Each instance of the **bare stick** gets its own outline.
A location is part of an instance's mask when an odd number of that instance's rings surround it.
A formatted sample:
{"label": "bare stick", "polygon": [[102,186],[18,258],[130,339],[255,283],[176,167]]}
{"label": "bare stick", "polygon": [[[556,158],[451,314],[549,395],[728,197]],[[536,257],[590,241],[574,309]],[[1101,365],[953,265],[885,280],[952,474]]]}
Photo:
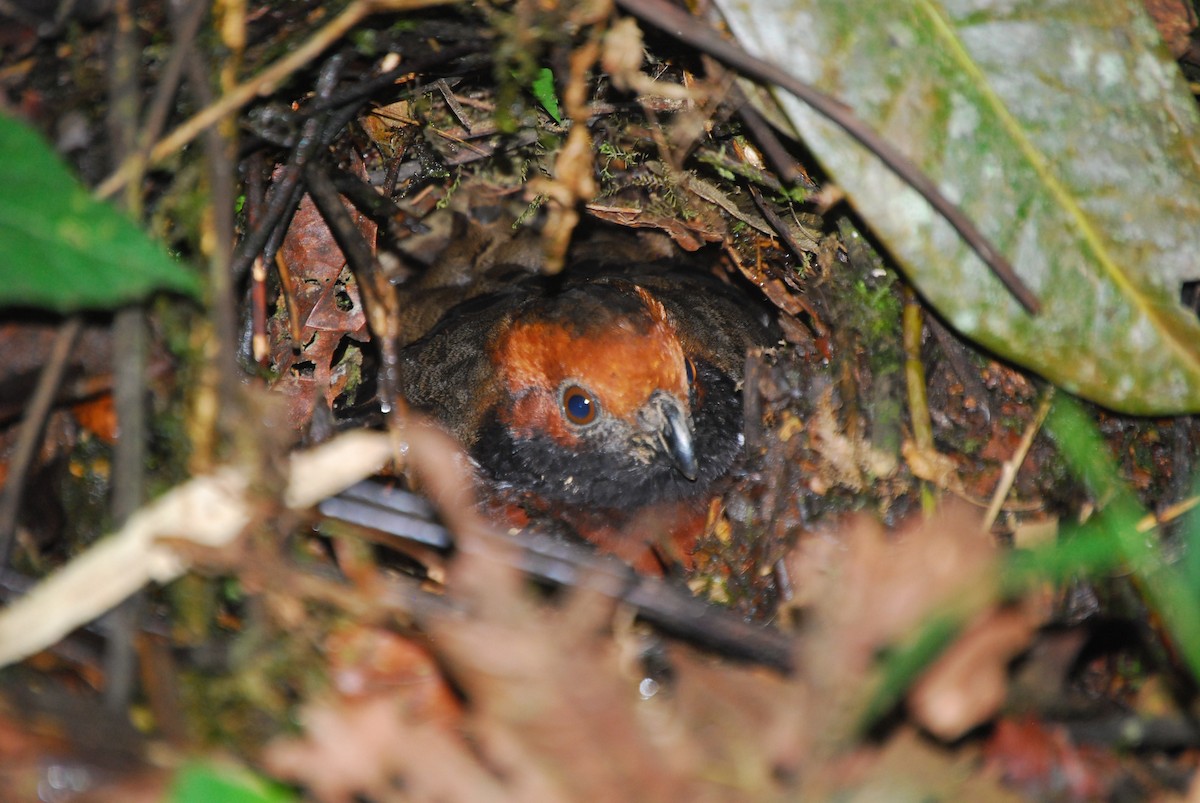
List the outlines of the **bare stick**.
{"label": "bare stick", "polygon": [[81,329],[82,323],[80,316],[74,316],[63,323],[54,342],[51,354],[41,373],[33,396],[25,412],[15,449],[9,463],[8,478],[0,495],[0,565],[7,565],[14,536],[19,505],[31,463],[36,452],[43,428],[62,378],[73,345]]}
{"label": "bare stick", "polygon": [[982,525],[984,532],[988,531],[996,520],[1001,508],[1011,489],[1017,474],[1027,455],[1035,436],[1040,429],[1050,409],[1056,390],[1051,386],[1044,395],[1033,420],[1029,423],[1013,456],[1002,465],[1001,477],[993,496]]}

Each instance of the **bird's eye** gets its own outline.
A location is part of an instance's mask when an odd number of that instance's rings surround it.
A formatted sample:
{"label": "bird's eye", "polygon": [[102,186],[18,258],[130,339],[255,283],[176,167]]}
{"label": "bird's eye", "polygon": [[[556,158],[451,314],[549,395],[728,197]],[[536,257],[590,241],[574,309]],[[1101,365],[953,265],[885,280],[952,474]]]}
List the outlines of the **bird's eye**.
{"label": "bird's eye", "polygon": [[565,415],[570,422],[580,426],[592,423],[596,418],[599,406],[588,392],[575,385],[569,387],[563,392],[562,405]]}
{"label": "bird's eye", "polygon": [[685,365],[687,382],[689,386],[693,384],[695,379],[695,371],[693,363],[690,358],[685,357]]}

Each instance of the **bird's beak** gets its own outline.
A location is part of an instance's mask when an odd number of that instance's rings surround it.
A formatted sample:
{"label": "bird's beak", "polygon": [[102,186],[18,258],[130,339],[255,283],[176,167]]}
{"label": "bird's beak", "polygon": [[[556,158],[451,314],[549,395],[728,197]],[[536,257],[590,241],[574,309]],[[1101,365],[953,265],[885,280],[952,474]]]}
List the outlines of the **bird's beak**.
{"label": "bird's beak", "polygon": [[695,481],[698,475],[698,465],[694,450],[692,434],[685,412],[680,405],[673,400],[662,403],[663,423],[659,435],[664,446],[672,458],[675,466],[688,480]]}

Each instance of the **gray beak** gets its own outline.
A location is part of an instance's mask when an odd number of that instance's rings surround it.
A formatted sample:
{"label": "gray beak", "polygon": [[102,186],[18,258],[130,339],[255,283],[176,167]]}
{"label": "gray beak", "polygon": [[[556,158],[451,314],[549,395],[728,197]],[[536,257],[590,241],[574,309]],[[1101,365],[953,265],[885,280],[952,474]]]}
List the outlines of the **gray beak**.
{"label": "gray beak", "polygon": [[692,435],[686,415],[679,405],[672,400],[666,400],[661,406],[664,421],[659,434],[664,447],[671,456],[675,466],[689,481],[696,481],[698,474],[698,465],[694,450]]}

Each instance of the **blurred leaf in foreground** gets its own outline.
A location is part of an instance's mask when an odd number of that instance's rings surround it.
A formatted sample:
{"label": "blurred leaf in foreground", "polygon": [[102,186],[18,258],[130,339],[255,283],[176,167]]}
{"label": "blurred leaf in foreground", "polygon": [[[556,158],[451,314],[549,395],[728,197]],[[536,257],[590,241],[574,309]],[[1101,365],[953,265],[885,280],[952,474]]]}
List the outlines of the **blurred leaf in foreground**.
{"label": "blurred leaf in foreground", "polygon": [[1150,520],[1129,487],[1119,479],[1107,446],[1095,424],[1077,402],[1059,395],[1045,423],[1071,468],[1087,483],[1096,499],[1106,500],[1103,509],[1048,550],[1033,554],[1028,562],[1014,561],[1013,568],[1018,572],[1029,568],[1046,570],[1073,564],[1076,572],[1107,570],[1118,560],[1132,572],[1138,590],[1155,610],[1174,642],[1174,646],[1195,678],[1200,678],[1200,593],[1184,567],[1169,563],[1156,534],[1148,533]]}
{"label": "blurred leaf in foreground", "polygon": [[287,803],[297,800],[295,796],[282,785],[266,781],[242,769],[224,769],[209,764],[194,764],[184,768],[179,772],[169,798],[169,803],[213,803],[218,800],[224,803]]}
{"label": "blurred leaf in foreground", "polygon": [[0,228],[0,306],[41,306],[64,312],[82,308],[110,308],[141,298],[154,290],[172,290],[194,294],[198,292],[198,281],[186,268],[174,261],[130,220],[106,204],[95,201],[35,132],[16,120],[0,115]]}
{"label": "blurred leaf in foreground", "polygon": [[1042,303],[1041,315],[1029,317],[944,220],[867,151],[796,99],[781,93],[781,103],[797,130],[928,300],[961,332],[1082,396],[1123,412],[1155,414],[1200,410],[1200,322],[1178,302],[1183,282],[1199,279],[1200,170],[1195,157],[1200,118],[1180,72],[1161,47],[1153,26],[1136,0],[1068,0],[1014,5],[1006,0],[933,0],[844,4],[835,0],[718,0],[718,5],[745,48],[839,99],[923,169],[1005,255]]}

